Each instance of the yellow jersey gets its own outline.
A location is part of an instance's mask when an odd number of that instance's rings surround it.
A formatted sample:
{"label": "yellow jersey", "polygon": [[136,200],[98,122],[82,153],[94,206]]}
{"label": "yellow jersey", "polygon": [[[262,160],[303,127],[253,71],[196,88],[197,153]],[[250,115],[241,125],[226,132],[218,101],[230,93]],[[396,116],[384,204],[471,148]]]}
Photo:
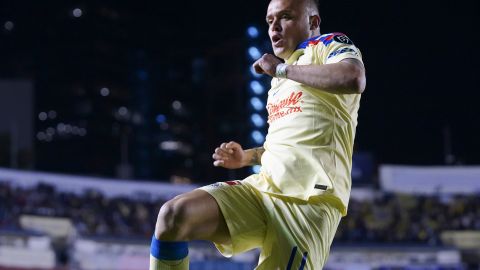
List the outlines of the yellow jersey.
{"label": "yellow jersey", "polygon": [[[287,79],[273,78],[268,95],[267,105],[269,129],[264,144],[265,151],[262,155],[260,177],[253,184],[260,190],[267,193],[307,200],[311,197],[320,195],[329,197],[338,202],[342,214],[346,216],[351,187],[352,156],[357,119],[361,94],[333,94]],[[285,63],[293,65],[320,65],[336,63],[348,58],[352,58],[362,61],[361,54],[358,48],[343,33],[331,33],[312,38],[302,43]]]}

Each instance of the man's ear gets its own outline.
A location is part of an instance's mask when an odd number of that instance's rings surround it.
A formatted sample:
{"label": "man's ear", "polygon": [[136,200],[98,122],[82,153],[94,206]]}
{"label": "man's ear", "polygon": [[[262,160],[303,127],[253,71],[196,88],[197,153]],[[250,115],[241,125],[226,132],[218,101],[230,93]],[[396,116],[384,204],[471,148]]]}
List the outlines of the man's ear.
{"label": "man's ear", "polygon": [[311,15],[310,18],[310,30],[315,30],[319,28],[321,21],[321,19],[319,15]]}

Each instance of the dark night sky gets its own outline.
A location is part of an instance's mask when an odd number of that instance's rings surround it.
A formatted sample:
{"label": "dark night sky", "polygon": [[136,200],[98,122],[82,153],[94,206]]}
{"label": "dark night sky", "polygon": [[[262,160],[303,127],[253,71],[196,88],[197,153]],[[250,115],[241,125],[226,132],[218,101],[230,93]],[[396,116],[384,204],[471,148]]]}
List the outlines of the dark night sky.
{"label": "dark night sky", "polygon": [[[480,74],[478,50],[479,46],[480,5],[478,0],[447,1],[339,1],[321,0],[322,33],[333,32],[345,32],[362,51],[367,71],[367,88],[362,98],[356,144],[358,150],[373,152],[377,160],[382,163],[422,164],[444,164],[444,130],[450,131],[452,148],[458,164],[480,164],[478,136],[480,114],[478,106]],[[123,81],[124,73],[118,66],[130,65],[117,56],[126,51],[140,49],[147,52],[150,63],[162,62],[167,65],[181,65],[198,56],[217,54],[227,57],[217,69],[235,69],[238,61],[245,54],[240,43],[244,40],[246,27],[253,24],[260,26],[266,37],[264,20],[267,2],[255,0],[233,1],[66,1],[52,2],[11,0],[0,3],[0,21],[15,20],[15,33],[1,33],[0,57],[10,59],[0,69],[0,78],[36,77],[50,67],[63,65],[72,52],[78,56],[71,59],[81,63],[65,67],[73,74],[82,73],[83,78],[97,78],[95,72],[87,73],[84,66],[97,64],[112,70],[106,76],[111,80]],[[106,46],[106,57],[99,60],[89,60],[89,49]],[[85,14],[79,20],[72,20],[71,16],[64,16],[74,7],[81,7]],[[220,122],[225,113],[212,111],[210,121]],[[75,81],[76,76],[66,72],[63,81]],[[202,151],[212,146],[219,140],[228,138],[215,138]],[[216,132],[214,128],[203,135],[208,136]],[[230,55],[215,50],[230,50]]]}

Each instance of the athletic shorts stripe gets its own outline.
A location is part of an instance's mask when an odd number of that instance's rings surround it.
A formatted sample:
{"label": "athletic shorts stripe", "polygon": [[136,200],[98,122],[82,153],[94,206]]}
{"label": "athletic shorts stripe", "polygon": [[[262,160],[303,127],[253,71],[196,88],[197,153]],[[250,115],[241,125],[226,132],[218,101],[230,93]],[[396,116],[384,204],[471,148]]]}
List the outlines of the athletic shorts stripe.
{"label": "athletic shorts stripe", "polygon": [[291,269],[294,259],[297,249],[296,245],[292,250],[289,260],[286,270],[291,270]]}
{"label": "athletic shorts stripe", "polygon": [[299,270],[303,270],[305,266],[308,254],[308,252],[304,252],[300,267],[299,266]]}

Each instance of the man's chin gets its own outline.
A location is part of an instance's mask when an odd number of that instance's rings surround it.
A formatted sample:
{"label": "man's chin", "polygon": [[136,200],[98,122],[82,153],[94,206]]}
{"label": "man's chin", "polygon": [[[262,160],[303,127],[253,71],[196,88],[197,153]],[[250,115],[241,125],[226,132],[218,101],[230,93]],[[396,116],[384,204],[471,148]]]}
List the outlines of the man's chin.
{"label": "man's chin", "polygon": [[284,48],[275,48],[273,49],[275,56],[276,56],[282,59],[286,60],[286,59],[288,56],[288,54]]}

